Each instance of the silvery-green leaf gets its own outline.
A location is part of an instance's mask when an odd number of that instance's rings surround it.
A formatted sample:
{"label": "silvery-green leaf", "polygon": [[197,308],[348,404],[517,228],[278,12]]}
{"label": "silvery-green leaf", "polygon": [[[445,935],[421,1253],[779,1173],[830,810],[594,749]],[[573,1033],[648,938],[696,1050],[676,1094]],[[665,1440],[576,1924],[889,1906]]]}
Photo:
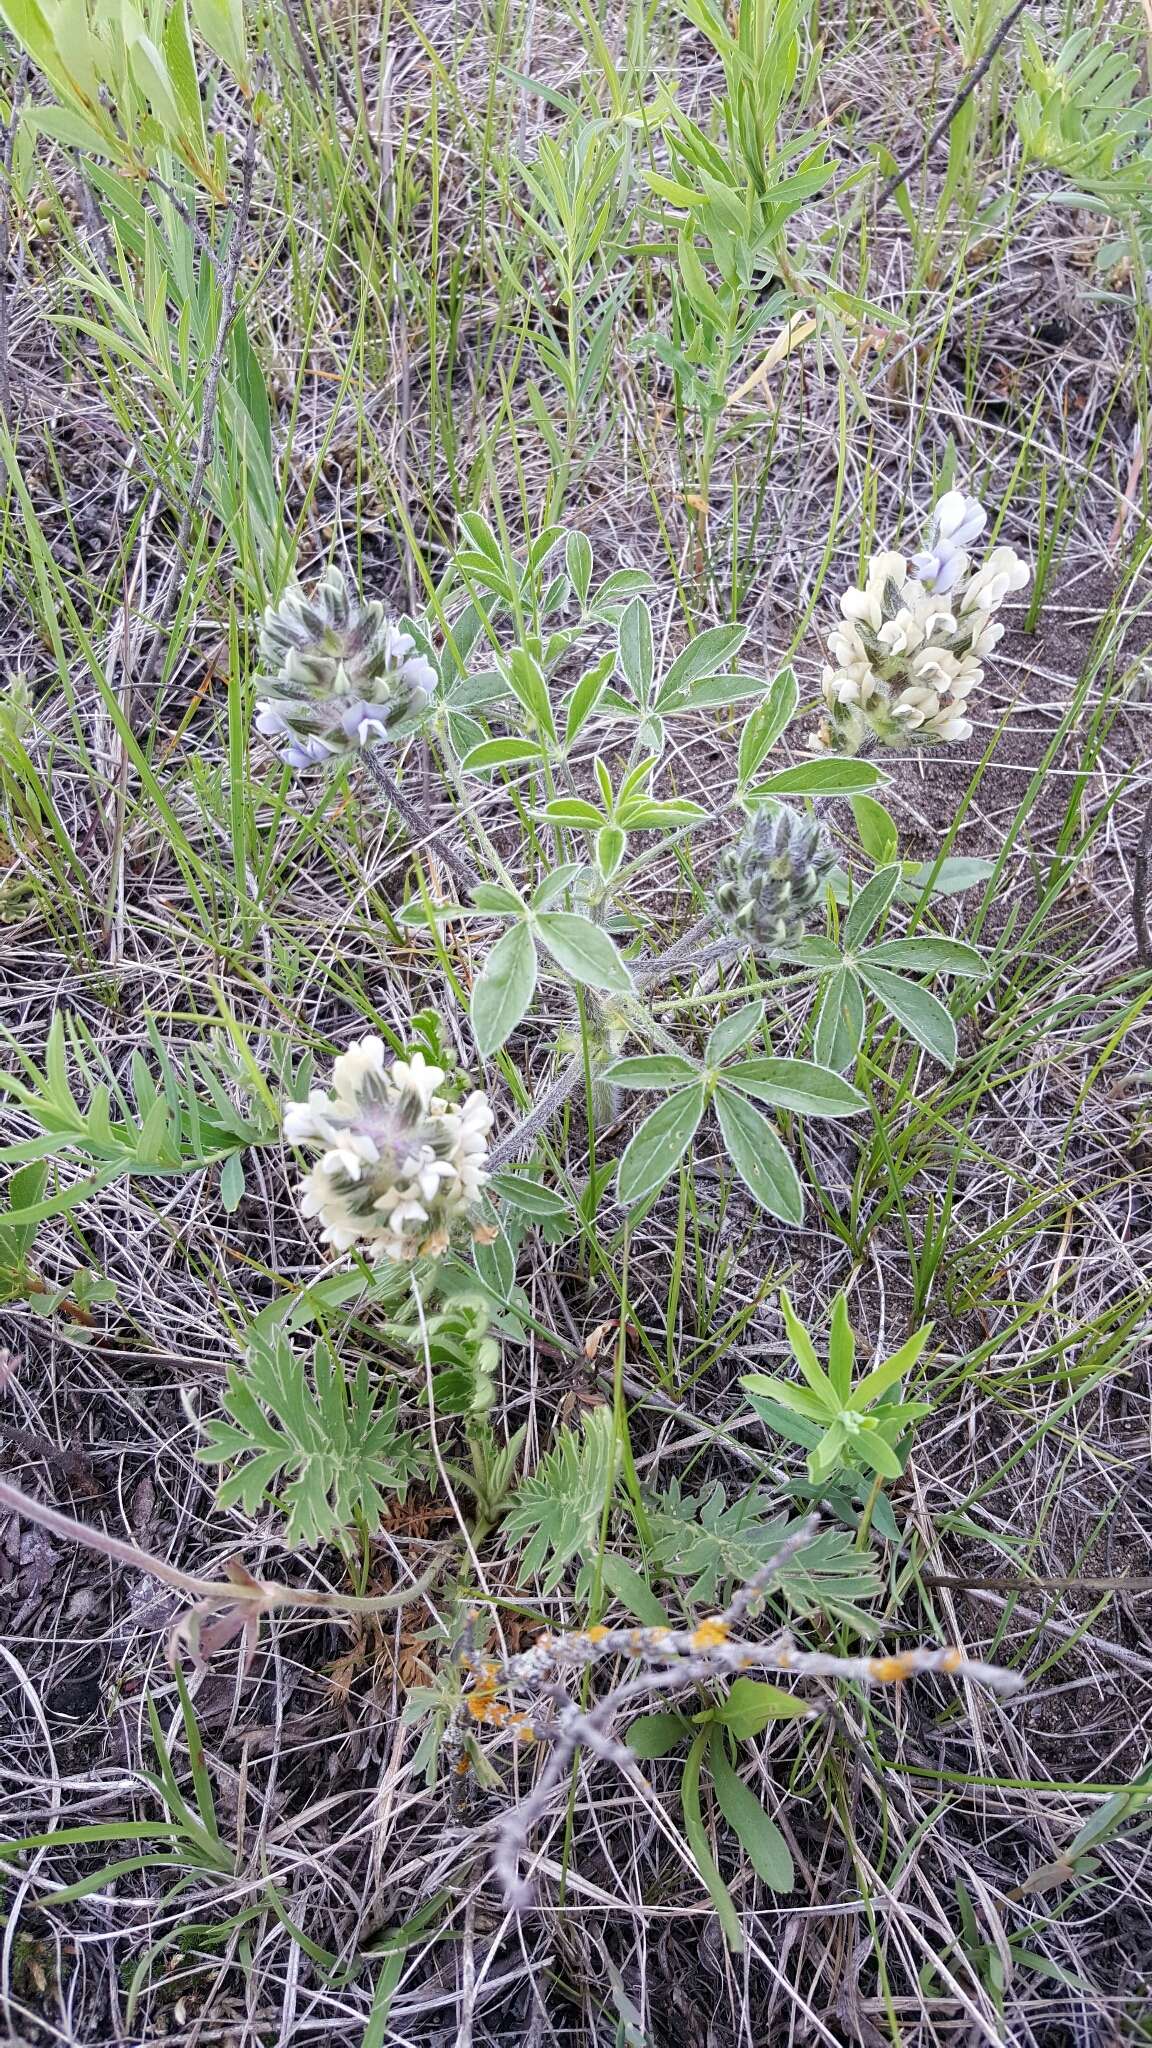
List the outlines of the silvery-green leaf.
{"label": "silvery-green leaf", "polygon": [[981,979],[987,972],[987,964],[975,948],[957,941],[943,938],[910,936],[881,942],[870,948],[864,958],[873,964],[903,972],[950,974]]}
{"label": "silvery-green leaf", "polygon": [[487,1057],[499,1049],[524,1016],[531,1002],[537,979],[537,957],[532,937],[525,923],[514,924],[493,946],[473,987],[470,1010],[473,1031],[479,1051]]}
{"label": "silvery-green leaf", "polygon": [[866,958],[858,964],[861,977],[868,988],[922,1047],[950,1069],[955,1065],[957,1053],[957,1037],[955,1022],[945,1007],[931,992],[883,967],[875,966]]}
{"label": "silvery-green leaf", "polygon": [[627,607],[620,621],[619,634],[619,656],[621,669],[641,706],[647,704],[651,689],[654,665],[653,634],[651,616],[644,601],[637,596]]}
{"label": "silvery-green leaf", "polygon": [[619,1198],[626,1208],[633,1208],[657,1191],[673,1172],[690,1144],[702,1117],[705,1097],[702,1083],[684,1089],[668,1098],[653,1111],[635,1133],[619,1163]]}
{"label": "silvery-green leaf", "polygon": [[776,794],[849,795],[868,790],[888,780],[877,764],[862,760],[822,756],[777,771],[748,792],[751,798]]}
{"label": "silvery-green leaf", "polygon": [[753,1105],[726,1087],[720,1087],[715,1098],[718,1119],[725,1146],[735,1168],[758,1203],[770,1213],[796,1226],[803,1221],[804,1197],[796,1169],[776,1131]]}
{"label": "silvery-green leaf", "polygon": [[813,1047],[817,1063],[840,1074],[854,1064],[862,1044],[865,1019],[865,1005],[859,978],[851,968],[841,966],[825,983],[816,1014]]}
{"label": "silvery-green leaf", "polygon": [[752,1038],[762,1024],[765,1012],[763,1002],[754,1002],[743,1006],[714,1027],[707,1041],[705,1057],[709,1065],[714,1066],[729,1058]]}
{"label": "silvery-green leaf", "polygon": [[900,882],[899,866],[890,866],[873,875],[855,897],[844,924],[843,936],[846,949],[851,951],[862,945],[884,915]]}
{"label": "silvery-green leaf", "polygon": [[809,1116],[838,1117],[858,1114],[867,1109],[867,1099],[839,1074],[824,1066],[808,1060],[768,1056],[735,1063],[725,1069],[725,1081],[743,1092],[782,1109]]}
{"label": "silvery-green leaf", "polygon": [[628,969],[607,933],[588,919],[575,913],[547,912],[536,917],[533,924],[542,944],[561,968],[580,984],[619,993],[628,993],[632,985]]}
{"label": "silvery-green leaf", "polygon": [[749,783],[795,713],[799,693],[794,671],[789,667],[780,671],[769,687],[764,702],[748,716],[741,736],[738,760],[738,779],[742,788]]}
{"label": "silvery-green leaf", "polygon": [[678,1087],[698,1079],[698,1070],[690,1060],[683,1056],[662,1053],[627,1057],[616,1060],[605,1069],[602,1077],[609,1085],[640,1090],[666,1089]]}

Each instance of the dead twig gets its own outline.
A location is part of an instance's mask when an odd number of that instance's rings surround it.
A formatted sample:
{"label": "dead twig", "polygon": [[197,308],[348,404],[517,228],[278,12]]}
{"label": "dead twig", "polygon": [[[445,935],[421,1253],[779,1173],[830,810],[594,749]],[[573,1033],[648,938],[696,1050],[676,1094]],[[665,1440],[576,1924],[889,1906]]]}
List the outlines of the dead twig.
{"label": "dead twig", "polygon": [[388,1594],[373,1596],[346,1595],[255,1578],[237,1559],[227,1562],[223,1581],[199,1577],[111,1533],[89,1525],[24,1493],[5,1479],[0,1479],[0,1506],[65,1540],[82,1546],[172,1587],[194,1603],[175,1625],[169,1642],[172,1655],[187,1653],[199,1662],[238,1637],[243,1641],[245,1665],[251,1660],[263,1616],[285,1608],[306,1608],[333,1615],[350,1614],[375,1615],[405,1607],[431,1584],[443,1565],[445,1552],[440,1552],[420,1577]]}
{"label": "dead twig", "polygon": [[1142,819],[1133,873],[1132,913],[1138,961],[1143,966],[1152,966],[1152,933],[1149,926],[1148,895],[1149,891],[1149,864],[1152,853],[1152,798],[1150,798]]}
{"label": "dead twig", "polygon": [[7,274],[11,244],[11,194],[15,143],[22,102],[30,68],[27,57],[21,61],[12,92],[10,117],[3,130],[3,146],[0,152],[0,418],[6,426],[12,426],[12,404],[9,363],[9,335]]}
{"label": "dead twig", "polygon": [[[639,1788],[650,1789],[633,1755],[609,1731],[624,1708],[664,1693],[684,1690],[719,1677],[756,1670],[873,1684],[900,1682],[918,1674],[940,1673],[978,1681],[1003,1694],[1015,1691],[1024,1683],[1018,1674],[968,1658],[962,1650],[918,1648],[888,1656],[846,1657],[797,1649],[787,1630],[762,1643],[739,1637],[735,1631],[790,1560],[809,1545],[819,1525],[818,1515],[807,1517],[721,1611],[688,1630],[659,1627],[612,1629],[598,1626],[581,1632],[541,1635],[530,1650],[499,1662],[479,1658],[466,1640],[461,1657],[475,1682],[464,1698],[460,1717],[512,1731],[520,1741],[547,1740],[552,1751],[530,1794],[513,1810],[500,1831],[493,1861],[509,1906],[520,1910],[531,1898],[519,1872],[532,1833],[578,1748],[615,1764]],[[649,1667],[616,1687],[590,1709],[581,1708],[567,1691],[562,1674],[579,1672],[612,1656]],[[511,1704],[518,1693],[529,1702],[522,1710]]]}
{"label": "dead twig", "polygon": [[[990,40],[988,45],[947,107],[929,136],[924,149],[924,159],[928,158],[935,147],[943,138],[981,80],[985,75],[1011,30],[1026,8],[1029,0],[1017,0]],[[881,188],[876,199],[877,210],[888,202],[906,181],[913,166],[895,172]]]}

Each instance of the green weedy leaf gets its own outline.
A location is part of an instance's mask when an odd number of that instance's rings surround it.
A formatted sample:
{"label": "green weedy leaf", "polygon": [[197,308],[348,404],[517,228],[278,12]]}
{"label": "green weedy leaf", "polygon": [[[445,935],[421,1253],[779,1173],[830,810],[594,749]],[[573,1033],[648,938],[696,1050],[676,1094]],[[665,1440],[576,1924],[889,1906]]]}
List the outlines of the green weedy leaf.
{"label": "green weedy leaf", "polygon": [[514,924],[493,946],[473,987],[470,1008],[472,1026],[478,1049],[483,1056],[490,1056],[502,1045],[524,1016],[532,1000],[537,980],[537,957],[532,935],[525,923]]}
{"label": "green weedy leaf", "polygon": [[833,1118],[859,1114],[867,1108],[866,1098],[855,1087],[829,1068],[807,1060],[768,1056],[734,1063],[724,1070],[724,1082],[759,1100],[801,1115]]}
{"label": "green weedy leaf", "polygon": [[[781,1515],[774,1495],[759,1491],[741,1492],[729,1506],[723,1485],[717,1484],[696,1496],[683,1494],[675,1481],[648,1510],[653,1537],[652,1562],[656,1576],[674,1584],[688,1580],[687,1595],[695,1605],[715,1606],[733,1583],[746,1583],[798,1526]],[[774,1609],[782,1605],[801,1618],[817,1613],[832,1617],[859,1632],[874,1633],[875,1626],[863,1605],[876,1599],[881,1587],[876,1561],[870,1552],[857,1552],[851,1532],[830,1528],[819,1530],[811,1542],[782,1568],[767,1597]]]}
{"label": "green weedy leaf", "polygon": [[625,1737],[628,1748],[639,1758],[648,1761],[664,1757],[677,1747],[692,1730],[687,1718],[675,1712],[668,1711],[647,1714],[639,1717],[630,1724]]}
{"label": "green weedy leaf", "polygon": [[940,938],[914,936],[883,941],[869,949],[864,957],[871,963],[903,972],[949,974],[980,979],[987,974],[987,964],[977,949],[961,942]]}
{"label": "green weedy leaf", "polygon": [[579,1554],[591,1554],[597,1545],[605,1504],[616,1483],[619,1449],[613,1412],[606,1406],[587,1413],[582,1434],[569,1428],[559,1432],[551,1449],[544,1455],[535,1473],[521,1482],[502,1527],[509,1545],[527,1541],[520,1568],[523,1580],[545,1568],[544,1591],[554,1592],[570,1560]]}
{"label": "green weedy leaf", "polygon": [[586,605],[593,571],[593,549],[585,533],[573,531],[568,533],[565,544],[565,565],[576,596],[582,607]]}
{"label": "green weedy leaf", "polygon": [[619,665],[640,704],[648,705],[654,670],[653,634],[651,617],[647,605],[638,596],[630,602],[621,619],[619,629]]}
{"label": "green weedy leaf", "polygon": [[817,1062],[829,1069],[840,1073],[855,1064],[863,1041],[866,1009],[860,981],[853,969],[843,966],[829,977],[822,992],[815,1018],[813,1048]]}
{"label": "green weedy leaf", "polygon": [[243,5],[241,0],[191,0],[193,21],[199,34],[208,46],[225,64],[238,81],[247,88],[250,84]]}
{"label": "green weedy leaf", "polygon": [[889,778],[874,764],[863,760],[825,756],[777,771],[747,793],[752,798],[776,794],[852,795],[886,783]]}
{"label": "green weedy leaf", "polygon": [[534,928],[542,944],[561,968],[580,984],[617,993],[628,993],[633,988],[630,973],[607,932],[579,914],[567,912],[546,912],[535,917]]}
{"label": "green weedy leaf", "polygon": [[696,637],[674,660],[662,682],[656,701],[656,709],[664,713],[676,709],[696,682],[726,673],[729,664],[737,655],[747,635],[747,627],[721,626],[707,629]]}
{"label": "green weedy leaf", "polygon": [[621,1058],[610,1064],[604,1071],[602,1079],[613,1086],[643,1090],[662,1090],[680,1087],[698,1079],[698,1068],[684,1055],[656,1054]]}
{"label": "green weedy leaf", "polygon": [[22,1266],[35,1239],[38,1225],[34,1222],[17,1223],[9,1220],[40,1203],[47,1180],[48,1166],[45,1160],[33,1160],[16,1168],[9,1177],[6,1190],[7,1208],[0,1211],[0,1267],[14,1273]]}
{"label": "green weedy leaf", "polygon": [[792,1858],[783,1835],[752,1792],[741,1780],[729,1761],[722,1730],[713,1728],[709,1745],[709,1765],[717,1803],[724,1818],[737,1836],[752,1865],[764,1883],[774,1892],[787,1893],[795,1888],[795,1873]]}
{"label": "green weedy leaf", "polygon": [[210,1420],[198,1460],[219,1466],[239,1464],[218,1488],[222,1507],[240,1503],[249,1515],[260,1513],[269,1495],[288,1519],[284,1537],[290,1545],[319,1545],[353,1532],[360,1522],[370,1534],[379,1528],[390,1498],[404,1497],[410,1480],[424,1469],[412,1438],[397,1430],[397,1391],[378,1408],[365,1364],[351,1382],[327,1345],[316,1345],[310,1377],[281,1332],[252,1342],[243,1365],[230,1367],[222,1402],[226,1420]]}
{"label": "green weedy leaf", "polygon": [[186,136],[197,159],[206,164],[208,157],[208,148],[199,83],[191,41],[185,0],[173,0],[164,29],[163,48],[169,77],[184,120]]}
{"label": "green weedy leaf", "polygon": [[898,833],[896,825],[889,812],[877,799],[864,795],[857,795],[850,800],[854,819],[862,848],[879,865],[884,866],[894,858],[898,847]]}
{"label": "green weedy leaf", "polygon": [[705,1056],[707,1063],[712,1066],[718,1065],[744,1046],[759,1029],[764,1017],[764,1002],[755,1002],[744,1006],[714,1027],[707,1041]]}
{"label": "green weedy leaf", "polygon": [[821,1402],[831,1406],[834,1411],[838,1405],[831,1381],[820,1365],[810,1335],[796,1314],[786,1290],[782,1289],[780,1295],[780,1307],[791,1349],[809,1386]]}
{"label": "green weedy leaf", "polygon": [[833,1397],[824,1398],[810,1389],[775,1377],[755,1373],[741,1376],[739,1383],[744,1390],[765,1403],[792,1413],[824,1429],[839,1412],[838,1405]]}
{"label": "green weedy leaf", "polygon": [[811,1703],[799,1695],[770,1683],[741,1676],[733,1680],[727,1698],[717,1710],[718,1718],[737,1740],[747,1740],[761,1733],[772,1720],[810,1717],[812,1710]]}
{"label": "green weedy leaf", "polygon": [[685,1836],[702,1878],[711,1896],[729,1949],[734,1954],[743,1954],[744,1942],[739,1915],[712,1855],[708,1833],[704,1825],[700,1803],[700,1775],[702,1758],[709,1739],[709,1729],[700,1730],[691,1747],[685,1763],[680,1789]]}
{"label": "green weedy leaf", "polygon": [[618,1180],[619,1199],[625,1208],[634,1208],[662,1187],[679,1162],[695,1134],[703,1114],[705,1095],[703,1084],[699,1083],[669,1097],[648,1116],[633,1136],[620,1161]]}
{"label": "green weedy leaf", "polygon": [[669,1628],[671,1624],[667,1612],[644,1578],[626,1560],[611,1552],[606,1552],[599,1562],[603,1582],[613,1596],[644,1626]]}
{"label": "green weedy leaf", "polygon": [[855,1338],[848,1318],[846,1296],[841,1292],[836,1297],[831,1314],[828,1363],[828,1374],[838,1398],[842,1404],[847,1402],[852,1390],[855,1359]]}
{"label": "green weedy leaf", "polygon": [[716,1094],[716,1109],[721,1132],[731,1160],[755,1199],[770,1213],[797,1226],[803,1221],[804,1197],[797,1172],[779,1136],[757,1109],[727,1087],[721,1087]]}
{"label": "green weedy leaf", "polygon": [[866,986],[895,1017],[921,1046],[950,1069],[954,1067],[957,1055],[957,1035],[954,1021],[942,1003],[927,990],[880,966],[874,966],[867,957],[859,962],[859,972]]}
{"label": "green weedy leaf", "polygon": [[780,671],[770,686],[765,700],[747,719],[741,736],[738,759],[738,784],[743,789],[750,783],[768,753],[779,738],[795,713],[799,698],[799,690],[794,671],[789,667]]}
{"label": "green weedy leaf", "polygon": [[844,946],[850,952],[863,945],[888,908],[901,878],[899,866],[890,866],[873,875],[855,897],[844,924]]}
{"label": "green weedy leaf", "polygon": [[917,1363],[930,1337],[933,1325],[927,1323],[916,1332],[893,1354],[865,1375],[851,1396],[848,1405],[854,1412],[861,1412],[887,1392]]}
{"label": "green weedy leaf", "polygon": [[168,141],[175,143],[181,139],[184,127],[180,109],[166,63],[157,47],[146,34],[138,33],[126,37],[129,70],[138,89],[147,99],[153,116],[164,130]]}
{"label": "green weedy leaf", "polygon": [[18,42],[27,52],[36,66],[48,78],[59,95],[69,101],[73,98],[70,70],[57,45],[50,20],[37,0],[0,0],[0,20],[5,22]]}

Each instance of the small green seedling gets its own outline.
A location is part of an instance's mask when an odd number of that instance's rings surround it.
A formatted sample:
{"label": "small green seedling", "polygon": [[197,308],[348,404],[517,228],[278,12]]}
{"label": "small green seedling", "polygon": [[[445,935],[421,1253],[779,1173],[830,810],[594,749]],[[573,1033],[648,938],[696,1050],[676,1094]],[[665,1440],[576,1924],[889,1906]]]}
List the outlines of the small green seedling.
{"label": "small green seedling", "polygon": [[[766,1397],[781,1411],[782,1433],[792,1435],[808,1447],[808,1474],[813,1483],[824,1482],[838,1472],[864,1469],[882,1478],[899,1479],[904,1468],[898,1445],[908,1426],[930,1412],[930,1404],[889,1398],[920,1357],[933,1327],[925,1324],[897,1351],[854,1384],[855,1342],[843,1293],[838,1296],[832,1309],[827,1372],[821,1367],[810,1336],[796,1316],[786,1292],[781,1292],[781,1307],[790,1344],[806,1385],[759,1374],[742,1376],[740,1386],[754,1396]],[[788,1426],[795,1417],[803,1429]]]}

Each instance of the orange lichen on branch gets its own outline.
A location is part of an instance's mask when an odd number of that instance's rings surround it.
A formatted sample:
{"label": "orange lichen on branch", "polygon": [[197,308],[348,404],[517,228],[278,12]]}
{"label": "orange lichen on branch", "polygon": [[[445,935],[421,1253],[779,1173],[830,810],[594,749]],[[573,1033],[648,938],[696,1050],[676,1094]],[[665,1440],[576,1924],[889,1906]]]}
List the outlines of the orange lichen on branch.
{"label": "orange lichen on branch", "polygon": [[718,1648],[728,1641],[730,1632],[727,1625],[717,1616],[703,1622],[691,1633],[690,1640],[691,1649],[696,1652],[706,1651]]}

